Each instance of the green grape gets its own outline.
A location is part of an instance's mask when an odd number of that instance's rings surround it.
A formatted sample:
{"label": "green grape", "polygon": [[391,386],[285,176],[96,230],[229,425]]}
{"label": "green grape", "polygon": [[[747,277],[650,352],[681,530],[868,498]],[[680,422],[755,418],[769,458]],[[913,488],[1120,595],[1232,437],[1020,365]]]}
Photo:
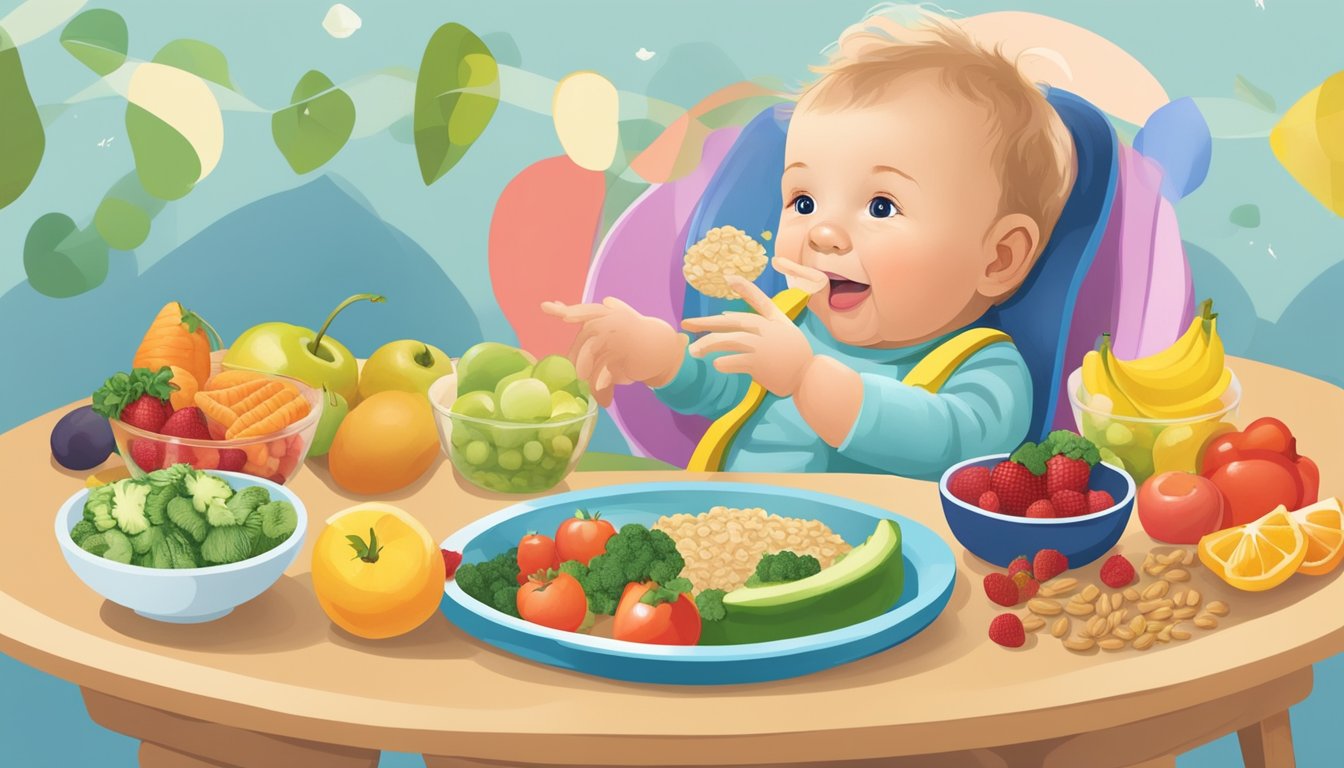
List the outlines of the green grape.
{"label": "green grape", "polygon": [[526,442],[522,449],[523,459],[529,463],[535,463],[539,461],[543,454],[543,449],[542,444],[537,440]]}
{"label": "green grape", "polygon": [[522,466],[523,456],[519,450],[510,448],[512,449],[501,450],[498,455],[498,463],[501,468],[508,471],[513,471],[517,470]]}
{"label": "green grape", "polygon": [[504,419],[513,422],[532,422],[550,417],[551,401],[550,393],[543,382],[534,378],[523,378],[508,384],[504,389],[499,399],[499,410]]}
{"label": "green grape", "polygon": [[469,464],[476,466],[482,466],[490,460],[492,451],[489,445],[482,441],[477,440],[469,443],[463,450],[464,457]]}

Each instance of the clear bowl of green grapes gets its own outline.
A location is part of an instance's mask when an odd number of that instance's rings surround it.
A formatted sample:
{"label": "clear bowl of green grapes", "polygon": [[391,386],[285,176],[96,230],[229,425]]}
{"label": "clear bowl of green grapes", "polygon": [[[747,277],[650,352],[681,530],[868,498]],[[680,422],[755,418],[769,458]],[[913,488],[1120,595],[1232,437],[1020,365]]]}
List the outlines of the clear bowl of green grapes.
{"label": "clear bowl of green grapes", "polygon": [[578,380],[572,363],[564,356],[552,355],[538,360],[523,350],[493,342],[483,342],[464,352],[453,373],[438,379],[427,392],[434,410],[441,444],[457,471],[469,482],[481,488],[499,493],[528,494],[543,492],[559,484],[577,464],[589,442],[597,417],[597,408],[585,384]]}

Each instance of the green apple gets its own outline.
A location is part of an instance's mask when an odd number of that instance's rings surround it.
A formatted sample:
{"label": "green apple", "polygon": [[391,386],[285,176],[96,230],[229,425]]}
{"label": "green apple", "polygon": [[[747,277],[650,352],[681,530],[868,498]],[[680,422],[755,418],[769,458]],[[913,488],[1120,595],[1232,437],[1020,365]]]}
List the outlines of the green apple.
{"label": "green apple", "polygon": [[322,389],[322,411],[316,428],[315,435],[309,449],[307,456],[311,458],[325,455],[329,450],[338,428],[348,412],[348,403],[343,396],[324,385]]}
{"label": "green apple", "polygon": [[392,390],[399,390],[424,394],[434,381],[454,372],[450,357],[437,347],[413,340],[398,340],[386,344],[377,349],[365,362],[359,377],[358,390],[361,398],[366,398],[378,392]]}
{"label": "green apple", "polygon": [[281,322],[262,323],[243,332],[223,355],[223,367],[247,369],[286,376],[300,380],[314,387],[326,386],[342,396],[349,403],[358,396],[358,366],[355,356],[343,345],[325,333],[338,313],[357,301],[384,302],[382,295],[358,294],[348,298],[334,309],[317,333],[303,327]]}

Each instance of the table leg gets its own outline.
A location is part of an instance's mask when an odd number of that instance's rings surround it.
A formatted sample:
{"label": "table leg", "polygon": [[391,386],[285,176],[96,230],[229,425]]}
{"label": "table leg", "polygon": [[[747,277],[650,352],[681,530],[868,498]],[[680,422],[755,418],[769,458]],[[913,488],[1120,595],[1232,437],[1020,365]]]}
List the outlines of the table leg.
{"label": "table leg", "polygon": [[325,768],[376,768],[380,754],[378,750],[332,745],[284,737],[236,728],[187,717],[107,695],[87,688],[81,688],[86,707],[93,721],[104,727],[142,741],[139,757],[142,768],[290,768],[294,766],[321,766]]}
{"label": "table leg", "polygon": [[1238,731],[1238,737],[1243,757],[1245,768],[1292,768],[1296,765],[1293,748],[1289,714],[1288,710],[1282,710],[1254,724]]}

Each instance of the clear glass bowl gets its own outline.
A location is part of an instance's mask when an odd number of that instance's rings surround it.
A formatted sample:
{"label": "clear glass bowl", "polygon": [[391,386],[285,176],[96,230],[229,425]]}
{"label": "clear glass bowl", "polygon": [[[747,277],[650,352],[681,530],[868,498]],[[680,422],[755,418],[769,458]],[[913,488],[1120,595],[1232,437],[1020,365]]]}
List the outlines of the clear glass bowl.
{"label": "clear glass bowl", "polygon": [[[141,477],[151,471],[184,462],[203,470],[230,470],[270,480],[282,486],[294,477],[302,466],[315,435],[322,408],[322,398],[319,391],[298,380],[277,376],[270,376],[294,384],[310,405],[310,411],[305,417],[274,433],[249,438],[209,440],[191,439],[168,436],[140,429],[115,419],[109,421],[118,450],[132,476]],[[223,435],[222,426],[206,420],[212,435]],[[157,466],[139,466],[136,458],[152,457]],[[139,447],[142,443],[150,444],[150,448]]]}
{"label": "clear glass bowl", "polygon": [[559,484],[574,468],[588,446],[597,418],[597,406],[590,397],[584,414],[565,419],[528,423],[469,417],[449,410],[457,397],[456,373],[438,379],[428,390],[442,447],[459,473],[471,483],[483,489],[501,493],[526,494],[543,492]]}
{"label": "clear glass bowl", "polygon": [[1141,484],[1150,476],[1169,471],[1200,472],[1204,448],[1217,436],[1236,430],[1235,422],[1241,397],[1241,386],[1234,372],[1222,399],[1222,407],[1216,412],[1184,419],[1153,419],[1116,415],[1092,398],[1082,385],[1080,367],[1070,375],[1067,383],[1071,406],[1078,431],[1101,449],[1103,460],[1121,467],[1130,473],[1136,483]]}

